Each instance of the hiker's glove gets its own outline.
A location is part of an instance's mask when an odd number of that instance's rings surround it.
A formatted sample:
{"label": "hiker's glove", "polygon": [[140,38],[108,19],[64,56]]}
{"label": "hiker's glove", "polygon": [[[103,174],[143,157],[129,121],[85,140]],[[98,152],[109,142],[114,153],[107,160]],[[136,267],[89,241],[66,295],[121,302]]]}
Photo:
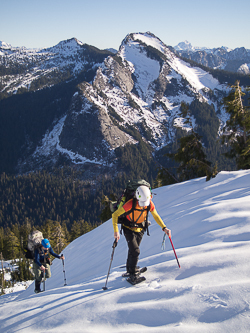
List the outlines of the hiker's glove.
{"label": "hiker's glove", "polygon": [[44,272],[45,272],[45,268],[42,264],[42,266],[40,266],[40,269]]}
{"label": "hiker's glove", "polygon": [[171,230],[166,227],[164,227],[163,230],[171,239]]}
{"label": "hiker's glove", "polygon": [[49,265],[52,265],[52,261],[51,258],[47,258],[46,261]]}

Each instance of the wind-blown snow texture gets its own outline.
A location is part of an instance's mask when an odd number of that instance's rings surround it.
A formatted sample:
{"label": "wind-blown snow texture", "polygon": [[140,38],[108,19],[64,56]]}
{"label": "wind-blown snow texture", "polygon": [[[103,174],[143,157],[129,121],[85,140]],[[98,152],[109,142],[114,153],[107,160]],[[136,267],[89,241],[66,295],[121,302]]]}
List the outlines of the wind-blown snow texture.
{"label": "wind-blown snow texture", "polygon": [[56,259],[52,266],[52,278],[46,281],[46,292],[35,295],[33,283],[26,291],[5,295],[0,298],[1,309],[0,316],[0,332],[24,332],[145,332],[250,332],[249,294],[250,290],[250,265],[249,261],[250,245],[250,170],[234,172],[222,172],[208,182],[201,178],[178,184],[164,187],[154,190],[156,194],[153,199],[158,211],[172,232],[172,238],[182,269],[178,268],[170,243],[166,239],[165,250],[161,250],[163,233],[157,224],[153,222],[150,228],[151,237],[144,236],[141,247],[140,266],[147,266],[148,270],[145,274],[147,280],[138,286],[130,286],[120,274],[124,271],[119,267],[125,264],[127,247],[123,235],[117,246],[106,291],[102,290],[105,283],[112,250],[113,234],[111,219],[91,232],[80,237],[70,244],[64,251],[67,286],[63,286],[64,280],[61,261]]}

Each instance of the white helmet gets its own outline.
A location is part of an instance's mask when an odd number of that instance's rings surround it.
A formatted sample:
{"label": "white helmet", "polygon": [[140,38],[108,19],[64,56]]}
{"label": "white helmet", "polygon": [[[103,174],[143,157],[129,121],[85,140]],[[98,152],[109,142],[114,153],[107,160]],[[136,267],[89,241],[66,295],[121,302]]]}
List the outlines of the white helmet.
{"label": "white helmet", "polygon": [[143,186],[139,186],[136,191],[136,199],[138,200],[139,204],[139,206],[144,207],[144,206],[148,206],[150,203],[151,196],[151,192],[149,188],[147,186],[141,185]]}

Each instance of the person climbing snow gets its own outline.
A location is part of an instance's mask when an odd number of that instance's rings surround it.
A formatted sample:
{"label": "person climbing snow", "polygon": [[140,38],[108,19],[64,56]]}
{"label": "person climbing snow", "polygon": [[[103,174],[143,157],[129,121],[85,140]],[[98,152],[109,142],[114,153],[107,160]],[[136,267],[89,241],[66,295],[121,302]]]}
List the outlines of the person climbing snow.
{"label": "person climbing snow", "polygon": [[122,230],[126,239],[128,247],[128,252],[126,266],[127,272],[129,273],[131,282],[135,282],[138,277],[139,273],[139,268],[138,270],[137,265],[140,253],[140,249],[139,247],[143,237],[144,233],[147,228],[147,217],[149,210],[157,223],[168,236],[171,237],[171,230],[166,227],[166,226],[157,212],[154,204],[151,199],[152,199],[151,191],[148,186],[141,185],[136,189],[134,198],[133,198],[128,201],[121,207],[116,210],[112,215],[112,220],[114,232],[114,237],[117,243],[119,241],[120,237],[118,226],[118,218],[122,217]]}
{"label": "person climbing snow", "polygon": [[36,248],[34,254],[34,263],[33,267],[35,276],[35,292],[37,293],[41,292],[40,285],[43,278],[43,277],[48,278],[52,277],[51,276],[51,269],[50,271],[51,259],[49,258],[49,254],[50,254],[55,257],[63,260],[65,259],[63,255],[60,256],[54,252],[52,248],[48,239],[44,239],[41,241],[41,245]]}

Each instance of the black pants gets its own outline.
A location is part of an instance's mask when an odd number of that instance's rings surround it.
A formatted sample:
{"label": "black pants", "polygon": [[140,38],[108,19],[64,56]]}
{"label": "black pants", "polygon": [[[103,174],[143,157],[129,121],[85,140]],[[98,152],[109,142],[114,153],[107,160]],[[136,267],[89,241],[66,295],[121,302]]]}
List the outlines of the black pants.
{"label": "black pants", "polygon": [[140,249],[139,248],[144,232],[145,231],[137,232],[133,231],[125,227],[124,226],[123,230],[128,246],[128,254],[126,266],[127,270],[129,273],[134,274],[139,257],[140,253]]}

